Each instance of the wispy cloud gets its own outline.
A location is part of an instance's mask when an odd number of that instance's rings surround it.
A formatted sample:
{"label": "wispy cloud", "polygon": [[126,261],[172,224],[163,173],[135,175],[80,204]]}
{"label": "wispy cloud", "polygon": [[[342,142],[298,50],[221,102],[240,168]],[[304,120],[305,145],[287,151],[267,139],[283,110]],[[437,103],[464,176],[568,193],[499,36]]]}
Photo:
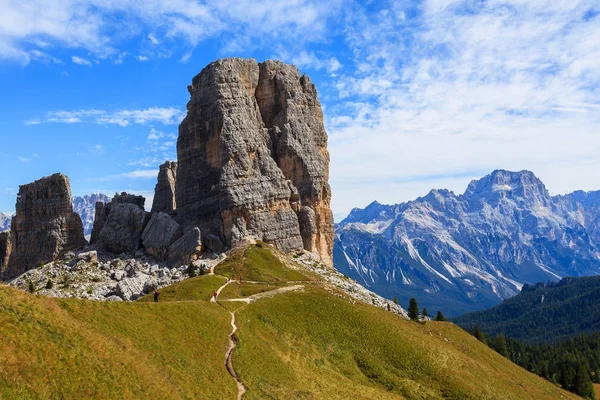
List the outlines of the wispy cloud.
{"label": "wispy cloud", "polygon": [[92,63],[88,60],[87,59],[76,56],[72,56],[71,59],[74,64],[76,64],[91,67],[92,65]]}
{"label": "wispy cloud", "polygon": [[[400,202],[423,194],[431,187],[445,187],[462,192],[469,180],[495,168],[530,169],[542,177],[552,192],[560,192],[588,186],[600,165],[596,150],[600,144],[600,114],[598,110],[600,101],[600,41],[600,18],[585,21],[584,16],[593,5],[590,1],[556,2],[542,0],[478,2],[455,0],[450,2],[429,0],[419,4],[400,2],[375,10],[355,10],[346,37],[348,47],[354,49],[352,70],[345,69],[333,85],[343,101],[334,103],[328,110],[327,126],[330,134],[331,172],[335,209],[348,211],[356,204],[364,205],[375,198],[387,202]],[[433,179],[406,180],[410,176],[437,177]],[[563,179],[567,170],[572,179]]]}
{"label": "wispy cloud", "polygon": [[343,66],[338,59],[332,56],[318,56],[314,53],[303,50],[296,54],[293,54],[283,49],[276,58],[279,58],[290,62],[301,68],[309,68],[317,70],[323,69],[330,73],[333,73],[341,69]]}
{"label": "wispy cloud", "polygon": [[[140,41],[149,41],[154,47],[165,46],[173,47],[178,44],[183,48],[195,47],[205,39],[220,39],[224,42],[231,42],[240,39],[266,43],[296,42],[323,39],[329,17],[341,4],[340,0],[323,3],[317,0],[296,0],[289,2],[266,0],[259,4],[251,0],[231,1],[211,1],[181,0],[169,2],[125,0],[121,1],[75,0],[54,1],[32,0],[26,3],[12,2],[4,4],[0,20],[0,58],[14,59],[26,64],[35,58],[32,51],[58,44],[66,47],[83,49],[99,58],[114,57],[119,54],[119,46],[124,40],[139,37]],[[92,65],[89,61],[79,57],[73,57],[72,61],[82,65]]]}
{"label": "wispy cloud", "polygon": [[[146,143],[141,143],[133,148],[130,152],[131,154],[135,154],[136,158],[129,162],[129,165],[137,166],[146,168],[153,167],[157,167],[165,161],[176,159],[176,145],[177,135],[173,133],[165,133],[152,128],[146,139]],[[138,157],[141,153],[144,157]]]}
{"label": "wispy cloud", "polygon": [[179,124],[183,118],[184,112],[177,108],[173,107],[153,107],[145,109],[127,109],[114,111],[110,111],[97,109],[86,109],[70,111],[53,111],[49,112],[42,118],[36,118],[23,122],[27,125],[36,125],[42,123],[64,123],[68,124],[85,123],[104,124],[102,125],[114,124],[125,127],[131,124],[145,124],[157,122],[167,125],[172,125]]}
{"label": "wispy cloud", "polygon": [[97,178],[91,178],[90,181],[103,182],[116,180],[127,179],[139,180],[150,179],[156,179],[158,174],[158,169],[150,169],[146,170],[136,170],[119,174],[111,175],[103,177]]}

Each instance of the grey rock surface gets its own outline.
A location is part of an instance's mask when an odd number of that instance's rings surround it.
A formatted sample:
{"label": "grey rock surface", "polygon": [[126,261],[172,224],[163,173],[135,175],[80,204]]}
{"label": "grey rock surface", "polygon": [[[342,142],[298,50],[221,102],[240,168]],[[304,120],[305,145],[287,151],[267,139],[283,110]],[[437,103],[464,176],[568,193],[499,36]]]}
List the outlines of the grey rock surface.
{"label": "grey rock surface", "polygon": [[12,251],[11,235],[10,231],[0,232],[0,273],[8,266],[8,262],[10,257],[11,249]]}
{"label": "grey rock surface", "polygon": [[135,253],[141,246],[141,239],[143,231],[148,220],[148,213],[138,205],[133,203],[117,202],[114,201],[105,207],[110,207],[110,212],[106,218],[106,222],[101,231],[98,240],[98,246],[103,249],[114,254],[129,253]]}
{"label": "grey rock surface", "polygon": [[152,213],[151,218],[142,235],[142,243],[147,253],[159,261],[164,261],[168,260],[169,246],[183,235],[179,224],[172,219],[168,214],[161,212],[156,213]]}
{"label": "grey rock surface", "polygon": [[[43,266],[28,271],[8,283],[22,290],[28,290],[30,281],[36,289],[36,293],[53,297],[66,297],[81,298],[100,301],[131,301],[136,299],[152,290],[167,286],[188,278],[187,265],[178,265],[171,268],[144,255],[123,257],[100,251],[96,253],[97,257],[96,261],[90,261],[89,252],[78,252],[66,254],[58,259]],[[209,267],[219,262],[222,258],[206,255],[196,262]],[[52,289],[45,289],[49,280],[53,283]]]}
{"label": "grey rock surface", "polygon": [[183,265],[197,259],[202,252],[201,231],[197,228],[193,228],[187,232],[180,238],[170,245],[168,251],[169,259],[168,261],[169,265]]}
{"label": "grey rock surface", "polygon": [[153,213],[161,212],[170,213],[176,209],[175,188],[176,183],[177,163],[168,161],[160,166],[157,184],[155,188],[155,193],[153,201],[152,210]]}
{"label": "grey rock surface", "polygon": [[[323,126],[321,107],[313,84],[294,67],[278,62],[257,63],[249,59],[223,59],[210,64],[196,77],[188,88],[191,95],[187,115],[179,128],[176,190],[177,220],[187,229],[198,226],[205,237],[218,237],[224,248],[229,248],[250,235],[270,243],[285,251],[304,248],[319,255],[324,262],[331,264],[333,243],[333,220],[329,204],[327,136]],[[300,225],[298,213],[302,206],[311,208],[314,212],[314,225]],[[213,239],[211,247],[219,247]]]}
{"label": "grey rock surface", "polygon": [[84,239],[82,222],[79,216],[73,211],[69,179],[65,175],[55,174],[29,184],[20,186],[16,206],[16,212],[11,224],[11,251],[8,263],[0,273],[2,279],[7,280],[19,275],[30,269],[54,260],[71,250],[83,247],[88,243]]}

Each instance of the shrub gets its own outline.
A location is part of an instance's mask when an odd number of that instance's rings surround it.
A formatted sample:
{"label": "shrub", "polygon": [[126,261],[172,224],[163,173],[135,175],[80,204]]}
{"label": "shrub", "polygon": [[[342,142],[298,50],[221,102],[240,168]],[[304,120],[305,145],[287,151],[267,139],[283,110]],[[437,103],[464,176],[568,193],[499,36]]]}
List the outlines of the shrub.
{"label": "shrub", "polygon": [[198,270],[198,275],[205,275],[208,271],[209,270],[207,265],[205,264],[201,264]]}
{"label": "shrub", "polygon": [[196,271],[196,267],[192,264],[194,263],[190,263],[188,266],[187,271],[187,275],[188,273],[189,277],[193,277],[197,276]]}
{"label": "shrub", "polygon": [[254,245],[257,247],[262,248],[263,246],[264,245],[260,242],[258,242]]}
{"label": "shrub", "polygon": [[31,281],[32,280],[28,281],[28,289],[30,293],[34,293],[36,290],[36,288],[33,282]]}
{"label": "shrub", "polygon": [[53,283],[51,279],[48,279],[46,283],[46,289],[52,289],[53,287]]}

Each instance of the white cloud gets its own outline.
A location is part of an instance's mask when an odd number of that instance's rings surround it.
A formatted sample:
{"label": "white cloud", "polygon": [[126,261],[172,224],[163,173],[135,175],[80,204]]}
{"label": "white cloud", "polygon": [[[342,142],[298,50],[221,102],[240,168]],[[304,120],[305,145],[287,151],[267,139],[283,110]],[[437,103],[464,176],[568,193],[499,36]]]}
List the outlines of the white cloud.
{"label": "white cloud", "polygon": [[87,66],[91,67],[92,65],[90,61],[86,59],[76,56],[72,56],[71,58],[73,63],[75,64]]}
{"label": "white cloud", "polygon": [[314,53],[303,50],[296,54],[292,54],[286,50],[281,50],[276,58],[279,58],[291,62],[299,68],[311,68],[315,70],[320,70],[324,69],[330,73],[334,73],[343,67],[339,60],[334,57],[326,57],[328,56],[319,57]]}
{"label": "white cloud", "polygon": [[150,59],[146,56],[140,56],[142,55],[138,56],[138,60],[144,62],[142,61],[147,61]]}
{"label": "white cloud", "polygon": [[19,161],[24,162],[29,162],[33,160],[31,158],[27,158],[22,156],[19,156],[17,157]]}
{"label": "white cloud", "polygon": [[208,39],[222,39],[228,42],[236,41],[240,38],[250,38],[251,42],[263,43],[300,42],[324,39],[329,16],[339,9],[340,0],[335,0],[325,4],[317,0],[296,0],[285,2],[266,0],[259,3],[248,0],[229,0],[215,1],[185,0],[165,1],[151,0],[142,2],[135,0],[30,0],[26,2],[10,1],[2,6],[0,17],[0,58],[13,59],[25,64],[33,60],[32,51],[60,46],[62,47],[83,49],[100,58],[113,57],[119,53],[118,47],[133,37],[148,42],[155,46],[170,46],[180,43],[182,48],[196,47],[201,41]]}
{"label": "white cloud", "polygon": [[107,176],[99,178],[91,178],[90,181],[96,181],[101,182],[117,180],[124,179],[141,180],[148,179],[156,179],[158,175],[158,169],[149,169],[147,170],[136,170],[128,172],[112,175]]}
{"label": "white cloud", "polygon": [[347,36],[349,47],[354,49],[354,71],[340,76],[335,86],[345,101],[328,108],[327,128],[330,134],[331,176],[336,213],[347,212],[358,203],[364,205],[374,199],[391,203],[404,201],[426,193],[430,187],[445,187],[462,193],[470,179],[478,178],[496,168],[532,170],[542,178],[552,193],[573,191],[578,188],[593,189],[600,163],[598,155],[600,123],[600,43],[600,18],[584,22],[583,15],[593,6],[592,2],[502,1],[476,2],[457,0],[452,2],[425,1],[419,9],[423,16],[409,22],[401,17],[403,4],[374,14],[357,14]]}
{"label": "white cloud", "polygon": [[160,44],[160,42],[153,34],[149,34],[148,37],[152,44],[156,45]]}
{"label": "white cloud", "polygon": [[183,118],[184,114],[180,109],[172,107],[152,107],[145,109],[139,109],[111,111],[95,109],[86,109],[70,111],[54,111],[48,112],[44,118],[37,118],[25,121],[25,125],[30,125],[44,123],[66,123],[70,124],[79,123],[91,123],[107,125],[114,124],[125,127],[133,123],[138,124],[146,124],[154,122],[159,122],[163,124],[170,125],[179,124]]}

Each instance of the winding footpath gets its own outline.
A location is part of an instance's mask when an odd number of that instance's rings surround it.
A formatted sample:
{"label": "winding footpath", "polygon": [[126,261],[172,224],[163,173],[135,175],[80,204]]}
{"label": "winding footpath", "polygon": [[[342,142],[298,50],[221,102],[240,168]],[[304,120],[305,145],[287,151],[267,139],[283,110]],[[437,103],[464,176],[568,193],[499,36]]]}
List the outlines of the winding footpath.
{"label": "winding footpath", "polygon": [[[238,329],[235,323],[235,315],[238,310],[229,312],[231,316],[231,324],[232,330],[229,336],[229,345],[225,355],[225,365],[228,372],[235,380],[238,390],[237,400],[242,400],[244,395],[247,391],[247,389],[239,377],[233,365],[233,351],[237,346],[238,340],[236,333]],[[276,289],[266,292],[256,294],[245,298],[231,299],[223,300],[226,301],[243,302],[249,304],[259,299],[272,297],[278,294],[295,291],[304,291],[304,285],[296,285]],[[211,302],[217,302],[218,296],[223,289],[234,281],[227,279],[229,280],[217,290],[217,296],[211,297]],[[224,306],[219,303],[218,304],[225,308]]]}
{"label": "winding footpath", "polygon": [[237,328],[235,321],[235,312],[230,312],[231,316],[231,321],[232,331],[229,336],[229,346],[226,353],[225,358],[225,364],[227,369],[229,373],[235,380],[237,385],[238,391],[237,400],[242,400],[243,396],[247,390],[243,383],[239,378],[233,366],[232,355],[234,349],[236,348],[238,339],[235,335]]}

